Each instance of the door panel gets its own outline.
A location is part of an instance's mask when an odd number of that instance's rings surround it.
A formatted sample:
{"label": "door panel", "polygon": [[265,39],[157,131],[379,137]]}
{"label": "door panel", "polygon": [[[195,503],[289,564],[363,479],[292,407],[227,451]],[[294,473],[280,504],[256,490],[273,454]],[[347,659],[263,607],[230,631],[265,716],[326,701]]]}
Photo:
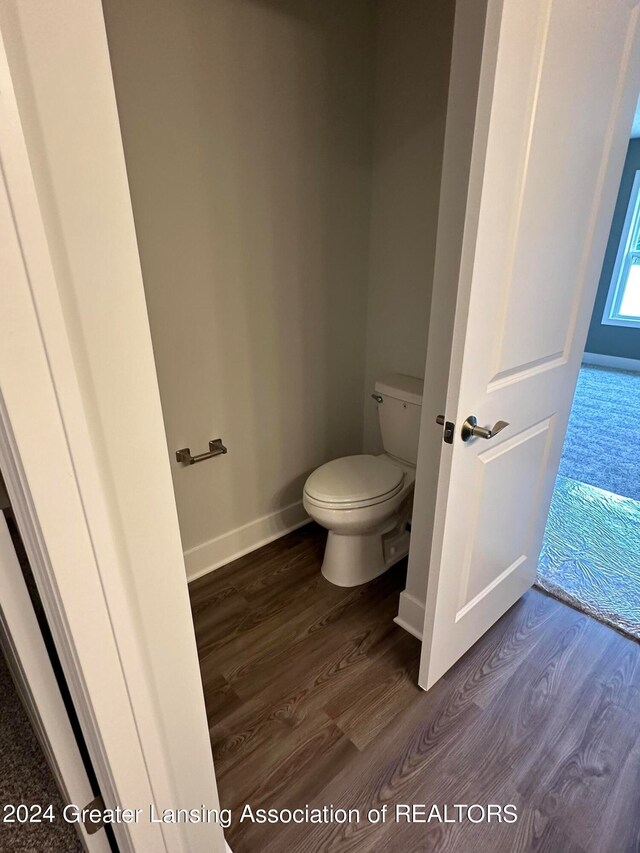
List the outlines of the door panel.
{"label": "door panel", "polygon": [[[467,213],[461,245],[460,276],[445,418],[457,424],[453,445],[443,445],[428,589],[420,683],[428,688],[532,585],[608,231],[640,81],[637,5],[619,0],[604,4],[579,0],[506,1],[489,4],[482,65],[491,71],[481,75]],[[462,440],[461,425],[472,414],[485,427],[505,419],[510,425],[493,438]]]}
{"label": "door panel", "polygon": [[[516,571],[527,558],[531,544],[532,520],[549,445],[550,421],[546,420],[495,446],[491,446],[477,455],[474,497],[475,520],[469,528],[474,530],[474,535],[469,537],[469,553],[465,563],[464,578],[456,621],[462,617],[481,596],[486,595],[499,578]],[[510,536],[495,536],[493,517],[498,517],[502,526],[510,531]],[[515,497],[510,490],[514,476],[525,486]],[[486,495],[493,496],[490,501],[483,500]]]}

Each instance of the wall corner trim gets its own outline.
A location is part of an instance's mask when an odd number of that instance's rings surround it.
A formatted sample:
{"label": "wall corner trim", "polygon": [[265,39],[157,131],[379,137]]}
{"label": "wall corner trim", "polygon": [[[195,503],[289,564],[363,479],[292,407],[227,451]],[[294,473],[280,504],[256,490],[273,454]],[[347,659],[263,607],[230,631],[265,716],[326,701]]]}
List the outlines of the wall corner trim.
{"label": "wall corner trim", "polygon": [[185,551],[184,556],[188,583],[279,538],[311,521],[304,509],[301,500],[284,508],[264,516]]}
{"label": "wall corner trim", "polygon": [[416,638],[422,641],[425,612],[425,603],[421,601],[405,589],[400,595],[398,615],[394,618],[394,622]]}

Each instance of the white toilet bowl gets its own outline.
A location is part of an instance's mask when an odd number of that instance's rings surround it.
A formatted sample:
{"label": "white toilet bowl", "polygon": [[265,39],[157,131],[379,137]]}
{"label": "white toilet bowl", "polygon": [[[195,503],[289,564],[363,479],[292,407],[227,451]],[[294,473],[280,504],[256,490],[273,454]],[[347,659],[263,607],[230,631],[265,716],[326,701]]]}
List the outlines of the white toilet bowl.
{"label": "white toilet bowl", "polygon": [[364,583],[380,575],[409,552],[409,523],[411,519],[423,384],[422,379],[401,374],[393,374],[378,381],[373,396],[377,403],[381,434],[385,453],[377,456],[363,454],[339,458],[321,466],[309,476],[304,487],[303,504],[310,517],[329,531],[321,573],[331,582],[339,586],[350,587]]}
{"label": "white toilet bowl", "polygon": [[370,581],[408,554],[409,542],[408,524],[411,516],[415,469],[384,454],[380,456],[360,455],[333,460],[315,471],[308,479],[303,493],[303,504],[310,517],[329,531],[321,572],[331,582],[339,586],[350,587]]}

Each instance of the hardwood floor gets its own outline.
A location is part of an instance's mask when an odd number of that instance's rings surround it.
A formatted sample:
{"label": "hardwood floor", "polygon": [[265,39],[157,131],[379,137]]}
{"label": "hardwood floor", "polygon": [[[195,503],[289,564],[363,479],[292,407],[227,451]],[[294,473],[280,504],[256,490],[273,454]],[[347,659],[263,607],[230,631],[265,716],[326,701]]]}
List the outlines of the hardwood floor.
{"label": "hardwood floor", "polygon": [[[330,584],[319,574],[325,533],[312,524],[190,584],[190,591],[221,803],[234,811],[234,824],[226,834],[234,853],[350,851],[444,851],[484,853],[639,853],[640,843],[640,645],[534,589],[524,596],[429,693],[416,687],[420,644],[392,622],[404,580],[403,563],[366,586],[343,590]],[[451,821],[455,804],[516,805],[518,821],[409,823],[393,820],[395,804],[419,804],[449,806]],[[336,807],[360,809],[360,822],[347,824],[259,824],[237,821],[245,802],[256,808]],[[367,811],[388,804],[389,818],[378,824],[367,821]]]}

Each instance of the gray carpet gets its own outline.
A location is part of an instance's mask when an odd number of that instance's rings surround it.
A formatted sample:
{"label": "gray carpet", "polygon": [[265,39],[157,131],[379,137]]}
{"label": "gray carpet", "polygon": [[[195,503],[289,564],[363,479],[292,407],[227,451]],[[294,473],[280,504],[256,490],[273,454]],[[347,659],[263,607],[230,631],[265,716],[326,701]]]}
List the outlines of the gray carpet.
{"label": "gray carpet", "polygon": [[640,640],[640,374],[583,365],[579,377],[538,566],[538,585],[560,599],[631,636]]}
{"label": "gray carpet", "polygon": [[538,585],[562,600],[627,634],[640,640],[640,502],[567,478],[559,476],[556,483],[538,566]]}
{"label": "gray carpet", "polygon": [[640,374],[583,365],[580,372],[559,470],[559,475],[640,501]]}
{"label": "gray carpet", "polygon": [[63,802],[34,732],[16,691],[4,658],[0,651],[0,808],[8,803],[18,803],[48,805],[53,804],[57,819],[54,823],[12,824],[0,822],[0,852],[7,853],[71,853],[84,850],[74,828],[60,818]]}

